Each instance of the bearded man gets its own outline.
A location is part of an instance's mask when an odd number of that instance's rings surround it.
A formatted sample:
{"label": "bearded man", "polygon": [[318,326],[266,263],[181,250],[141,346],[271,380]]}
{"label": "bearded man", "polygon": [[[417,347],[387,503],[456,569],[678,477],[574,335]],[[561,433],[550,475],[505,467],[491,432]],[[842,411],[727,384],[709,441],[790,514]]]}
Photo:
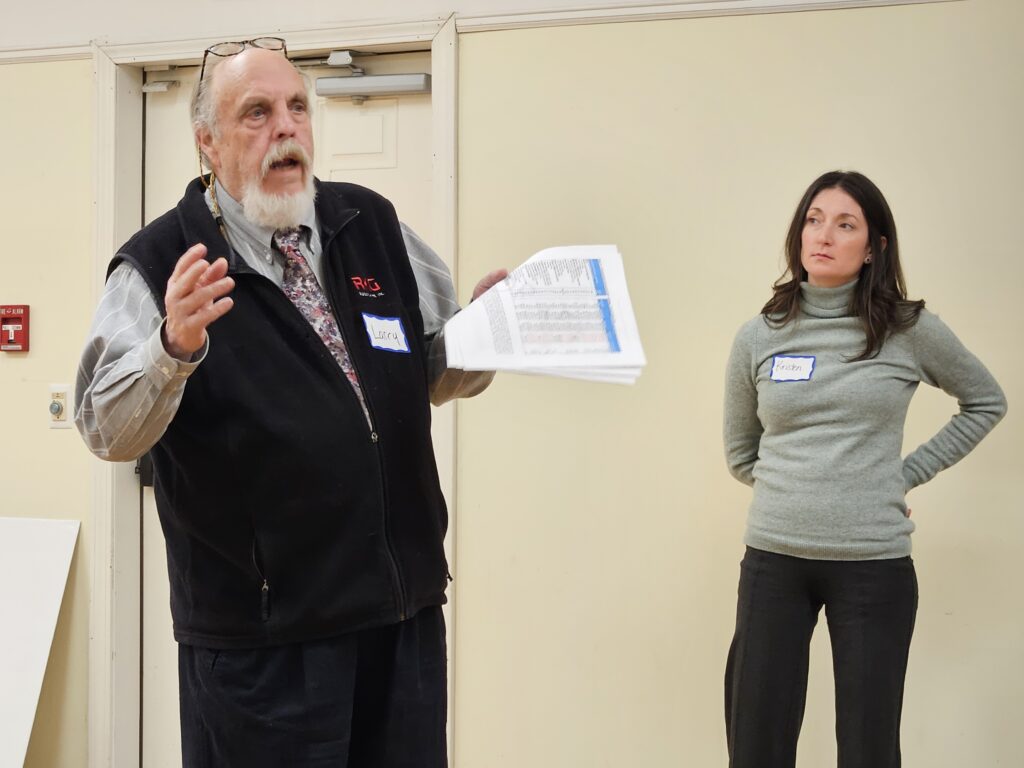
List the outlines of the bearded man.
{"label": "bearded man", "polygon": [[[313,144],[306,84],[277,37],[209,48],[192,102],[196,144],[212,174],[193,180],[177,207],[141,230],[116,253],[82,360],[76,396],[76,424],[94,454],[120,462],[152,453],[158,511],[166,540],[175,638],[178,642],[183,761],[185,766],[348,766],[354,768],[445,766],[446,660],[442,605],[449,576],[442,548],[447,518],[431,447],[429,405],[482,391],[492,376],[445,370],[442,325],[458,309],[445,265],[397,219],[390,202],[365,188],[313,179]],[[474,298],[507,274],[499,269],[477,284]]]}

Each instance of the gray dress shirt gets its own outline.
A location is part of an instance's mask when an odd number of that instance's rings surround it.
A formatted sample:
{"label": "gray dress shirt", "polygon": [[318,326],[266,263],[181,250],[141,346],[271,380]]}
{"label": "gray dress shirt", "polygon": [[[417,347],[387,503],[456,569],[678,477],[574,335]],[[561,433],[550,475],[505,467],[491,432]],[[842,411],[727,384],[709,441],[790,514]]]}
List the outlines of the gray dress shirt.
{"label": "gray dress shirt", "polygon": [[[115,269],[106,284],[81,359],[76,382],[75,422],[92,453],[110,461],[131,461],[143,455],[160,439],[176,412],[189,376],[203,362],[211,341],[188,361],[177,360],[164,349],[161,333],[164,320],[146,282],[134,267],[123,262]],[[417,284],[427,344],[429,386],[431,402],[438,405],[458,397],[469,397],[485,389],[493,378],[493,372],[467,372],[447,368],[442,326],[459,310],[451,277],[445,263],[404,223],[401,230]],[[217,197],[229,243],[247,265],[280,286],[283,278],[283,256],[272,245],[273,229],[253,224],[244,217],[241,206],[218,183]],[[322,250],[315,213],[312,209],[303,224],[302,252],[318,280],[323,283]]]}

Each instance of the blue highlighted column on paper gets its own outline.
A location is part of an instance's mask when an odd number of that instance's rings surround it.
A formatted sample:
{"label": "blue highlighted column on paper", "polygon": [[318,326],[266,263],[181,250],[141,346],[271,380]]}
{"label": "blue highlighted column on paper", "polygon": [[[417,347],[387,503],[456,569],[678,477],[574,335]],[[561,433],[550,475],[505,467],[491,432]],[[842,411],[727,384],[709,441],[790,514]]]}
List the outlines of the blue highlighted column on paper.
{"label": "blue highlighted column on paper", "polygon": [[589,264],[594,283],[596,297],[601,314],[610,350],[617,353],[621,350],[615,329],[601,264],[599,259],[590,259]]}

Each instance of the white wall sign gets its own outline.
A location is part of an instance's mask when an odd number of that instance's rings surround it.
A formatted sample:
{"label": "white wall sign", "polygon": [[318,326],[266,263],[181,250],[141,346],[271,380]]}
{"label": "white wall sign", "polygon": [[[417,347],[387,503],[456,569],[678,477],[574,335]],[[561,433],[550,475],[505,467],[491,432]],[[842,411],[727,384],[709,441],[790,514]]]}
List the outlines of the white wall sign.
{"label": "white wall sign", "polygon": [[0,636],[0,766],[21,766],[24,762],[47,662],[79,529],[80,521],[18,518],[0,518],[0,614],[3,618],[3,629]]}

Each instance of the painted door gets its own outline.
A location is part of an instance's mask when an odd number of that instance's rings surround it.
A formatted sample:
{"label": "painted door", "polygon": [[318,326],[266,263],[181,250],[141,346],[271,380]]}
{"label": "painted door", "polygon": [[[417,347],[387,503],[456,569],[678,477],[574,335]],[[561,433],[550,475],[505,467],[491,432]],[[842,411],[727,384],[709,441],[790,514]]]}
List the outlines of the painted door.
{"label": "painted door", "polygon": [[[316,177],[326,180],[345,180],[368,186],[392,200],[402,220],[430,243],[432,218],[432,134],[431,101],[429,94],[372,99],[358,105],[347,99],[313,99]],[[180,736],[177,687],[177,647],[172,638],[164,542],[157,517],[152,489],[146,488],[143,494],[142,549],[142,768],[177,768],[180,764]],[[199,169],[190,127],[189,102],[199,67],[185,67],[147,74],[147,82],[176,81],[176,86],[146,94],[145,149],[145,221],[151,221],[175,205]],[[449,405],[434,414],[434,441],[445,497],[451,502],[452,454],[454,424]],[[429,72],[430,54],[422,52],[373,56],[365,68],[374,74],[406,71]],[[337,75],[337,71],[321,67],[304,68],[310,78]]]}

